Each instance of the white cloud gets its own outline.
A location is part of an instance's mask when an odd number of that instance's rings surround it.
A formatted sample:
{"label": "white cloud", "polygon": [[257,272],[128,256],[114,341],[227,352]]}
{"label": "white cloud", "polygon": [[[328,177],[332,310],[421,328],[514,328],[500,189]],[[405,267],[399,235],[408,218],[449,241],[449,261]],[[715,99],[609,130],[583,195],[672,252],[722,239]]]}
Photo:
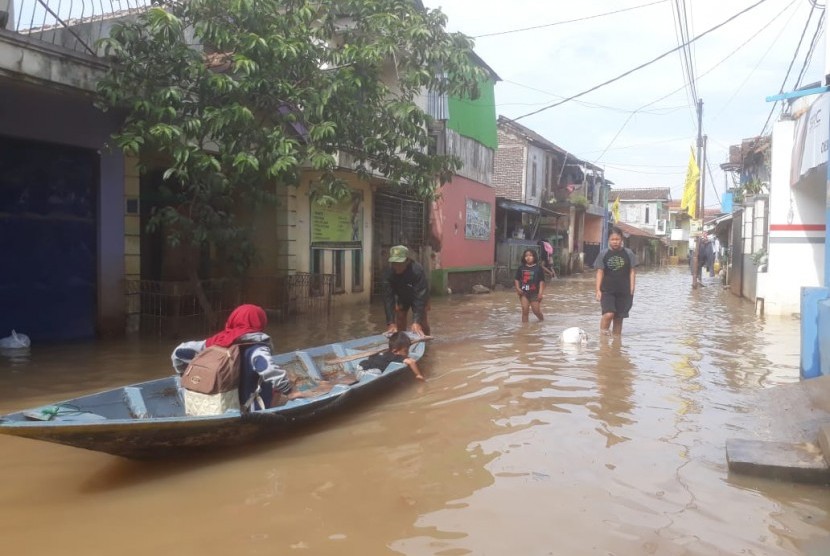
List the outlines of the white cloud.
{"label": "white cloud", "polygon": [[[606,175],[619,187],[669,186],[675,198],[680,196],[690,146],[695,144],[697,132],[696,116],[685,88],[679,53],[672,53],[650,66],[584,96],[579,101],[633,111],[677,89],[681,89],[631,117],[628,113],[570,102],[520,120],[525,125],[586,160],[593,161],[610,145],[597,163],[606,165]],[[597,85],[678,46],[671,1],[665,1],[652,6],[573,23],[476,39],[476,52],[505,80],[496,86],[497,113],[515,118]],[[769,0],[693,44],[698,93],[704,102],[704,132],[709,136],[708,157],[715,182],[707,185],[706,206],[714,206],[725,181],[719,165],[727,159],[729,145],[760,133],[772,106],[765,98],[778,92],[811,8],[808,0]],[[646,4],[648,0],[584,0],[580,2],[518,0],[508,3],[492,0],[424,0],[429,8],[440,8],[449,17],[448,28],[472,36],[543,25]],[[690,36],[699,35],[749,6],[757,0],[696,0],[684,3],[691,7]],[[824,73],[825,40],[823,32],[802,84],[819,81]],[[793,87],[821,12],[816,9],[785,90]],[[757,36],[741,47],[756,32]]]}

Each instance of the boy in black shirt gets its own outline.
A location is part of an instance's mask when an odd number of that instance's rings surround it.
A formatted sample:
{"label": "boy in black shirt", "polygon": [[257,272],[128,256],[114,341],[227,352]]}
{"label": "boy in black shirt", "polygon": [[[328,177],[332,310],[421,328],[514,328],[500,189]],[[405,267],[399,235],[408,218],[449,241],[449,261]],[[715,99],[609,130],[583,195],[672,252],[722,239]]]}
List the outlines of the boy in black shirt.
{"label": "boy in black shirt", "polygon": [[378,375],[386,370],[389,364],[393,362],[401,362],[407,365],[414,374],[417,379],[423,381],[425,380],[419,369],[415,360],[408,357],[411,341],[408,335],[404,332],[399,331],[394,333],[389,337],[388,350],[373,355],[359,363],[359,367],[365,372],[369,372],[376,371]]}

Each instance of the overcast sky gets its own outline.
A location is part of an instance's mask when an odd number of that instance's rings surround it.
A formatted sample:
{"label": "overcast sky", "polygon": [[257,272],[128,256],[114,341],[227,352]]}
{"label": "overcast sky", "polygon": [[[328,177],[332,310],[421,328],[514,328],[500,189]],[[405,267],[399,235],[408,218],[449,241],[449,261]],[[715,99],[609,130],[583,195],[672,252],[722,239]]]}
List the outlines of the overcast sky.
{"label": "overcast sky", "polygon": [[[424,0],[428,8],[439,8],[449,17],[448,29],[476,37],[476,51],[503,80],[496,85],[496,113],[514,119],[605,82],[680,45],[676,6],[685,7],[690,37],[698,36],[759,1],[753,0],[584,0],[577,2],[554,0]],[[680,199],[690,147],[695,145],[698,122],[678,51],[655,63],[580,98],[520,119],[519,122],[584,160],[606,168],[606,175],[618,188],[670,187],[673,199]],[[691,44],[697,96],[703,100],[703,130],[708,136],[708,159],[713,179],[707,174],[705,206],[717,207],[726,182],[719,165],[727,159],[729,145],[760,134],[773,105],[764,99],[779,92],[815,0],[764,0],[761,4]],[[817,4],[784,90],[793,90],[821,16],[823,4]],[[825,43],[823,25],[815,50],[800,84],[820,81],[824,72]],[[504,32],[582,18],[653,3],[653,5],[580,21],[519,32]],[[777,107],[766,133],[781,112]]]}

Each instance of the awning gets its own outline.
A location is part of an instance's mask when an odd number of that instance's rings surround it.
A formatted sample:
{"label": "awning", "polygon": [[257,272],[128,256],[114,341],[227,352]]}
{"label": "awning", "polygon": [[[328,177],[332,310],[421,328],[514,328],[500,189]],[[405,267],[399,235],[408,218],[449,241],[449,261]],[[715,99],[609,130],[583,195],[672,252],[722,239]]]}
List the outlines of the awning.
{"label": "awning", "polygon": [[727,228],[731,223],[733,219],[733,213],[727,213],[706,223],[705,228],[709,228],[709,232],[716,235],[720,232]]}
{"label": "awning", "polygon": [[497,207],[509,211],[547,216],[560,217],[566,216],[567,215],[546,208],[528,204],[504,198],[497,197]]}

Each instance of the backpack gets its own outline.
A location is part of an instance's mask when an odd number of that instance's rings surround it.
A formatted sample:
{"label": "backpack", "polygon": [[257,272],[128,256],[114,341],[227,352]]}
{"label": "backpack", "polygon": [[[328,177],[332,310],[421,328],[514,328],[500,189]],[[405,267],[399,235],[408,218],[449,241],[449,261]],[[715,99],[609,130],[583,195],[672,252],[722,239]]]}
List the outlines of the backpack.
{"label": "backpack", "polygon": [[181,384],[184,389],[203,394],[213,395],[237,390],[240,378],[241,358],[240,346],[235,344],[229,347],[211,346],[198,353],[191,361],[182,375]]}

